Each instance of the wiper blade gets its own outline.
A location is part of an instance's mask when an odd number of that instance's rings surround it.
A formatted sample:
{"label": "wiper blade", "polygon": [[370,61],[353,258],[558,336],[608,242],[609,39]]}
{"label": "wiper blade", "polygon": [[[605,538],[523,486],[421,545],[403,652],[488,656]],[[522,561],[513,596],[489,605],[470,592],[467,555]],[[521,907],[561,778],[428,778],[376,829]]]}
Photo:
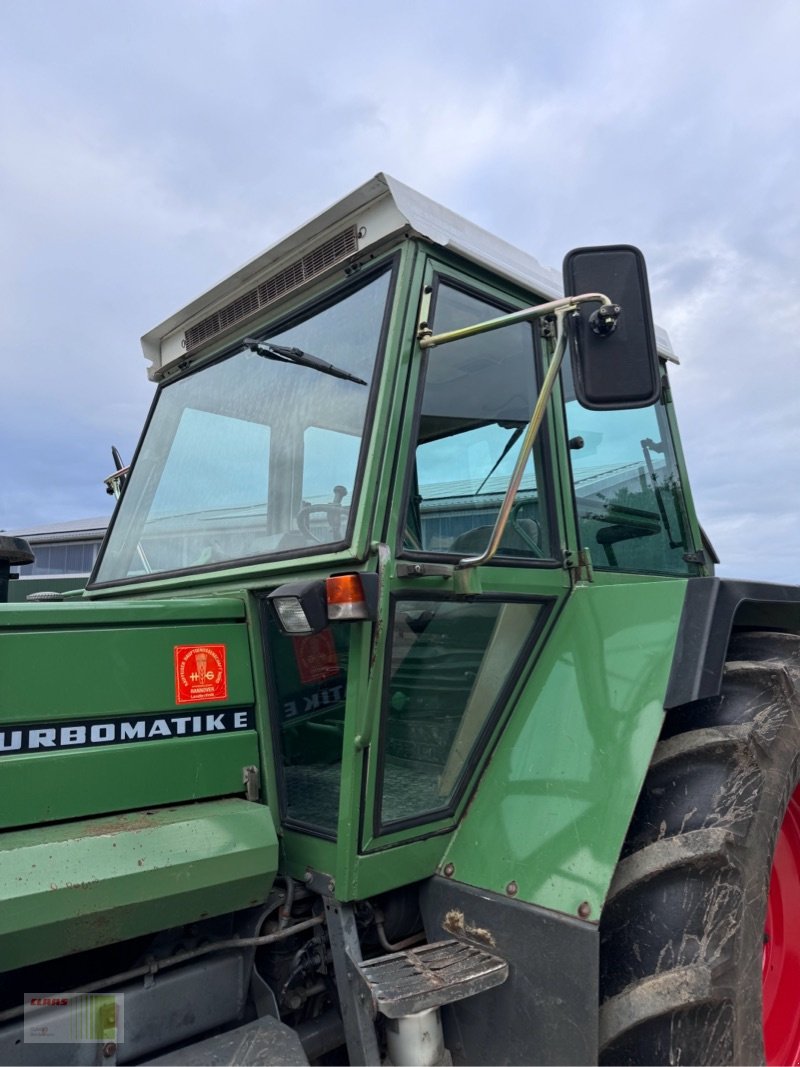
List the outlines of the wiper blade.
{"label": "wiper blade", "polygon": [[282,362],[290,362],[309,367],[329,375],[363,385],[367,385],[366,381],[351,374],[347,371],[339,368],[297,348],[278,345],[265,341],[259,341],[254,338],[245,338],[242,343],[246,348],[266,358]]}
{"label": "wiper blade", "polygon": [[525,428],[523,424],[515,429],[495,463],[478,488],[473,495],[478,496],[490,478],[495,472],[503,460],[517,441]]}

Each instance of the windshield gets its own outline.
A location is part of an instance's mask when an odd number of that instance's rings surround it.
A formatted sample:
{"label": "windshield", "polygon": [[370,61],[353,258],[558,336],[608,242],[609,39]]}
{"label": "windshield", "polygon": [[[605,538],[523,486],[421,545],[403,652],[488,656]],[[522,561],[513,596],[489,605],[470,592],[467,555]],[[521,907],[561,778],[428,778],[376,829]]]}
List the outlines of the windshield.
{"label": "windshield", "polygon": [[94,580],[100,583],[228,563],[267,555],[312,550],[346,540],[371,385],[378,355],[391,272],[387,269],[363,286],[269,339],[336,365],[363,382],[333,377],[312,366],[277,360],[246,347],[161,389]]}

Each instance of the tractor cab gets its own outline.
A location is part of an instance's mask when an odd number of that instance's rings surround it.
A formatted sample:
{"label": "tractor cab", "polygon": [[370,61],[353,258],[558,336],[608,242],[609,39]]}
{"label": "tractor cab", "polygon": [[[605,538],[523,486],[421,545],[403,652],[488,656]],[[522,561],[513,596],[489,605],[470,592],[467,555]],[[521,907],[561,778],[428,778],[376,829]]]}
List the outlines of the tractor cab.
{"label": "tractor cab", "polygon": [[253,665],[265,792],[279,817],[285,858],[295,876],[321,871],[344,899],[380,892],[434,873],[551,628],[572,590],[601,570],[639,569],[659,575],[700,573],[702,565],[664,396],[666,341],[653,333],[643,262],[634,248],[578,249],[565,262],[566,300],[557,279],[532,259],[381,174],[145,336],[143,346],[159,389],[87,593],[89,598],[223,594],[244,597],[257,639]]}

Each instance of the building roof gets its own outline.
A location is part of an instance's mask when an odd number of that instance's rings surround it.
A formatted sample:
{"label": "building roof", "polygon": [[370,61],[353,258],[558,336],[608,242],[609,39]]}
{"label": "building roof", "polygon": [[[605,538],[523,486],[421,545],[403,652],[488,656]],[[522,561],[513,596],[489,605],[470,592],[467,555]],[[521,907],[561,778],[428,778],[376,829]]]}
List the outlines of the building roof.
{"label": "building roof", "polygon": [[47,542],[71,541],[102,538],[105,533],[111,516],[101,516],[25,527],[5,532],[13,536],[23,537],[32,544]]}

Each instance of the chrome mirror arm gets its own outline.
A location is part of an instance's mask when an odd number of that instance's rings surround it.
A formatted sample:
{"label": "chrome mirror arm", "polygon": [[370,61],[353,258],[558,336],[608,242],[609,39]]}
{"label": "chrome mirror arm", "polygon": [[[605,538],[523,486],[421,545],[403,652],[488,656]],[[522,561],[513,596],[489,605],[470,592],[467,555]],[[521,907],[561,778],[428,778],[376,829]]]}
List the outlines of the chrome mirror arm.
{"label": "chrome mirror arm", "polygon": [[482,554],[461,559],[457,565],[458,569],[474,568],[489,562],[497,552],[506,528],[527,463],[542,424],[566,350],[567,333],[564,319],[574,309],[570,308],[561,308],[555,311],[556,327],[556,337],[555,350],[551,359],[529,423],[520,445],[517,459],[488,544]]}
{"label": "chrome mirror arm", "polygon": [[530,321],[543,317],[556,314],[560,311],[569,312],[577,309],[581,303],[594,302],[606,306],[613,304],[603,293],[587,293],[581,295],[566,297],[530,307],[489,320],[458,329],[434,335],[427,321],[430,305],[430,294],[424,294],[420,309],[420,320],[418,324],[417,339],[422,350],[488,332],[521,322]]}
{"label": "chrome mirror arm", "polygon": [[519,323],[549,316],[554,316],[556,326],[555,347],[529,423],[519,448],[518,456],[487,547],[482,554],[461,559],[456,565],[456,569],[474,568],[489,562],[498,551],[524,473],[524,469],[541,427],[564,356],[567,344],[566,317],[577,311],[580,304],[591,302],[598,303],[604,308],[613,304],[603,293],[587,293],[551,301],[466,327],[434,335],[427,322],[430,304],[430,294],[425,294],[420,310],[417,338],[421,348],[427,349]]}

